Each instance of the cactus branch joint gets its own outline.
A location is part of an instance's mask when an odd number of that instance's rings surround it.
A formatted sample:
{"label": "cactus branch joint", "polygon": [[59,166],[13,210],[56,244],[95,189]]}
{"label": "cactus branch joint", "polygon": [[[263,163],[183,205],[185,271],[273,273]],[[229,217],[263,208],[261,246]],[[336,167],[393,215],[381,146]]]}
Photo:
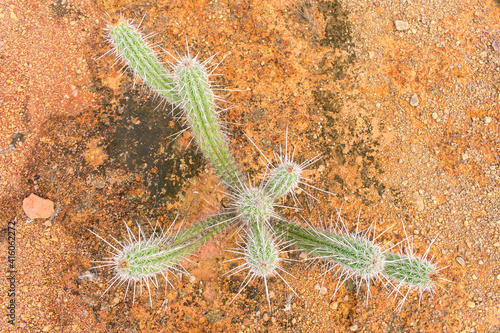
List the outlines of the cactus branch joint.
{"label": "cactus branch joint", "polygon": [[[267,280],[278,277],[295,293],[285,278],[291,275],[283,269],[281,252],[288,248],[293,247],[309,253],[310,259],[320,261],[325,266],[325,273],[336,271],[338,281],[334,296],[342,284],[349,279],[356,280],[358,291],[364,283],[368,297],[372,280],[379,280],[396,297],[401,297],[395,310],[400,310],[412,291],[416,291],[420,295],[419,305],[424,292],[432,292],[440,286],[439,267],[427,258],[431,244],[423,256],[419,256],[414,253],[408,236],[401,242],[389,248],[376,244],[375,229],[374,225],[362,232],[349,232],[339,213],[334,227],[318,229],[291,221],[279,216],[275,209],[279,201],[289,194],[295,199],[295,189],[301,185],[316,188],[305,182],[303,171],[318,160],[319,156],[307,160],[300,164],[294,161],[294,152],[288,149],[288,141],[284,153],[277,156],[277,163],[268,162],[267,171],[259,186],[246,184],[229,149],[229,142],[218,114],[222,110],[215,102],[220,99],[215,93],[210,78],[217,65],[210,66],[211,58],[202,62],[188,53],[173,63],[163,64],[139,28],[130,21],[122,18],[117,23],[109,26],[107,37],[114,53],[138,79],[165,101],[174,105],[172,112],[182,119],[191,131],[200,150],[228,189],[228,195],[232,200],[231,208],[226,212],[210,217],[182,230],[173,231],[173,225],[167,230],[156,226],[148,237],[140,227],[136,236],[127,225],[128,238],[116,245],[95,234],[112,248],[110,257],[97,261],[97,267],[107,267],[114,274],[104,294],[113,286],[126,285],[125,299],[130,293],[134,303],[137,292],[141,293],[145,287],[149,293],[151,305],[151,287],[159,288],[158,276],[163,276],[166,289],[176,272],[187,272],[180,263],[209,239],[233,226],[238,226],[242,234],[242,244],[235,251],[243,263],[225,274],[229,275],[248,272],[232,302],[251,281],[258,278],[264,281],[268,304],[271,309]],[[399,253],[391,252],[399,246]]]}

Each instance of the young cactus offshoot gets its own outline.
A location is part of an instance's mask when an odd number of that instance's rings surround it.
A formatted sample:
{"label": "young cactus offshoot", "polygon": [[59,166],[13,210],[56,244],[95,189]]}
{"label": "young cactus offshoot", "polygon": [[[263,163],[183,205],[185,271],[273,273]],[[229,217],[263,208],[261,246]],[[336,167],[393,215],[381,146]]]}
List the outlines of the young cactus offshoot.
{"label": "young cactus offshoot", "polygon": [[231,301],[232,303],[245,287],[253,280],[259,278],[263,280],[265,287],[267,300],[270,311],[271,307],[268,284],[268,279],[278,276],[295,294],[295,292],[286,281],[280,273],[280,272],[291,275],[283,269],[281,265],[282,261],[289,261],[289,259],[284,259],[279,256],[286,249],[292,245],[276,237],[263,223],[255,223],[248,227],[245,238],[245,243],[236,251],[230,251],[241,255],[241,257],[232,260],[244,259],[244,263],[234,268],[226,274],[232,275],[248,269],[247,275],[242,283],[238,292]]}

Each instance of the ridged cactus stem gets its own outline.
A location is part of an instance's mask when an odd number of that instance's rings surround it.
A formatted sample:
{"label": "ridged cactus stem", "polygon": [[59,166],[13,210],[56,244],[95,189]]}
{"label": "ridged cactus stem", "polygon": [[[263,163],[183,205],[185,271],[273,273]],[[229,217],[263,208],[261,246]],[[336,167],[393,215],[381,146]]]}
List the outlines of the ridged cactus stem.
{"label": "ridged cactus stem", "polygon": [[215,107],[214,97],[207,71],[203,64],[196,59],[187,55],[181,59],[174,68],[174,75],[176,86],[182,101],[180,105],[196,140],[198,145],[221,179],[233,190],[240,188],[240,173],[229,150],[228,142],[222,131]]}
{"label": "ridged cactus stem", "polygon": [[140,31],[128,21],[122,19],[117,25],[110,29],[108,38],[110,42],[114,47],[114,51],[118,57],[123,60],[130,70],[146,84],[156,92],[166,99],[171,103],[176,104],[181,101],[175,89],[175,83],[155,54]]}
{"label": "ridged cactus stem", "polygon": [[383,272],[385,265],[385,257],[380,248],[371,241],[361,235],[349,234],[344,232],[340,233],[327,232],[303,227],[293,223],[282,221],[276,221],[275,228],[280,232],[284,232],[284,238],[294,242],[297,247],[306,250],[312,254],[314,258],[322,259],[325,262],[339,265],[342,269],[356,277],[368,281],[378,277]]}
{"label": "ridged cactus stem", "polygon": [[181,263],[185,258],[211,238],[218,234],[230,224],[232,218],[227,215],[218,215],[200,222],[181,232],[175,234],[160,228],[158,233],[156,228],[150,236],[146,237],[140,227],[138,236],[133,235],[131,229],[127,226],[128,239],[115,246],[108,242],[99,235],[93,233],[113,248],[112,256],[96,262],[101,264],[94,268],[103,267],[110,268],[114,275],[108,288],[103,295],[115,284],[121,285],[127,283],[127,289],[124,298],[128,295],[129,287],[133,287],[133,300],[135,301],[136,286],[139,282],[142,292],[142,285],[145,284],[150,293],[150,282],[158,289],[158,280],[156,276],[160,275],[164,277],[166,284],[171,284],[168,277],[169,273],[175,273],[183,270]]}
{"label": "ridged cactus stem", "polygon": [[290,274],[284,270],[281,265],[283,261],[288,261],[288,259],[281,258],[280,254],[290,245],[284,240],[279,238],[268,228],[266,224],[260,223],[255,223],[248,227],[245,236],[245,244],[240,247],[240,251],[231,251],[242,255],[239,259],[244,259],[244,263],[232,269],[227,274],[233,275],[244,270],[248,270],[247,275],[241,284],[240,289],[231,302],[233,302],[241,292],[249,283],[255,279],[262,279],[265,286],[267,301],[271,311],[271,307],[268,283],[269,279],[278,276],[295,294],[295,292],[286,281],[281,274]]}
{"label": "ridged cactus stem", "polygon": [[[396,283],[389,282],[394,288],[396,295],[401,294],[403,298],[396,309],[401,308],[409,293],[413,290],[418,290],[421,296],[424,291],[433,291],[436,285],[437,275],[439,271],[436,266],[427,260],[426,255],[422,258],[411,255],[396,254],[388,252],[382,252],[380,248],[371,241],[359,235],[349,235],[343,232],[338,234],[314,230],[300,226],[294,223],[285,221],[276,221],[274,228],[283,234],[284,239],[295,242],[295,246],[310,252],[313,258],[321,259],[326,262],[338,263],[341,267],[354,273],[352,277],[357,278],[361,277],[367,281],[372,278],[384,276]],[[408,288],[406,295],[400,292],[400,288]]]}
{"label": "ridged cactus stem", "polygon": [[292,162],[281,164],[271,170],[269,180],[266,185],[266,192],[273,200],[277,200],[284,197],[289,193],[297,188],[301,178],[301,174],[303,170],[297,164]]}

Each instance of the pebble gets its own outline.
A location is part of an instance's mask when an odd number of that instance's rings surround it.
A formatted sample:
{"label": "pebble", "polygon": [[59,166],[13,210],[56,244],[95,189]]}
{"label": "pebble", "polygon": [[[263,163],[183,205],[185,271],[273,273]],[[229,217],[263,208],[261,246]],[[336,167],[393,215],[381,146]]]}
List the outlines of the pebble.
{"label": "pebble", "polygon": [[31,219],[40,218],[49,218],[54,212],[54,203],[50,200],[42,198],[32,193],[27,197],[23,201],[23,210],[27,216]]}
{"label": "pebble", "polygon": [[353,332],[358,330],[358,326],[355,324],[351,326],[350,328],[351,332],[352,330]]}
{"label": "pebble", "polygon": [[315,283],[314,289],[319,291],[321,295],[322,294],[323,295],[327,293],[327,288],[323,286],[322,288],[318,282],[316,285]]}
{"label": "pebble", "polygon": [[496,41],[493,41],[492,46],[494,50],[494,51],[498,52],[500,51],[500,47],[498,43],[498,40],[494,40]]}
{"label": "pebble", "polygon": [[332,302],[330,305],[330,309],[333,310],[337,310],[338,308],[338,304],[339,306],[338,302]]}
{"label": "pebble", "polygon": [[425,207],[424,204],[424,202],[419,192],[414,192],[413,194],[413,198],[418,211],[423,211]]}
{"label": "pebble", "polygon": [[462,266],[464,267],[465,265],[465,261],[462,257],[458,256],[457,258],[456,256],[456,261]]}
{"label": "pebble", "polygon": [[299,256],[300,259],[306,259],[308,258],[308,254],[305,252],[301,252]]}
{"label": "pebble", "polygon": [[395,26],[398,31],[404,31],[409,29],[409,25],[408,22],[399,20],[395,20]]}
{"label": "pebble", "polygon": [[438,117],[438,114],[435,112],[432,113],[432,117],[435,121]]}
{"label": "pebble", "polygon": [[492,118],[487,116],[484,120],[485,124],[487,124],[491,123],[492,119]]}
{"label": "pebble", "polygon": [[266,312],[263,316],[263,320],[265,321],[269,320],[269,317],[267,313]]}
{"label": "pebble", "polygon": [[418,106],[419,102],[419,100],[417,96],[417,94],[414,94],[410,99],[409,104],[410,102],[410,105],[414,107]]}
{"label": "pebble", "polygon": [[467,307],[472,308],[472,309],[475,308],[476,304],[472,301],[469,301],[466,303]]}

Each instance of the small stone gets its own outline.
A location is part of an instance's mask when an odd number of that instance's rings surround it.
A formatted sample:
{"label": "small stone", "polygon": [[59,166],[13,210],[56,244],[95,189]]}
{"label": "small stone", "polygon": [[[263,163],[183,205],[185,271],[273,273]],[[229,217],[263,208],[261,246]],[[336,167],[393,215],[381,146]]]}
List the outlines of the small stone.
{"label": "small stone", "polygon": [[462,257],[458,256],[457,255],[456,260],[460,265],[464,267],[465,265],[465,261]]}
{"label": "small stone", "polygon": [[432,113],[432,117],[435,121],[438,117],[438,114],[435,112]]}
{"label": "small stone", "polygon": [[495,247],[500,247],[500,242],[497,242],[495,243],[494,244]]}
{"label": "small stone", "polygon": [[266,312],[263,316],[263,321],[268,321],[269,319],[269,317],[267,313]]}
{"label": "small stone", "polygon": [[330,309],[333,310],[337,310],[338,308],[338,304],[339,306],[338,302],[332,302],[330,305]]}
{"label": "small stone", "polygon": [[494,50],[494,51],[499,52],[500,50],[500,46],[498,44],[498,40],[494,40],[496,41],[493,41],[492,46]]}
{"label": "small stone", "polygon": [[318,291],[322,288],[321,287],[319,283],[317,283],[314,285],[314,289]]}
{"label": "small stone", "polygon": [[31,219],[40,218],[49,218],[54,212],[54,203],[50,200],[42,198],[34,194],[31,194],[23,200],[23,210],[27,216]]}
{"label": "small stone", "polygon": [[352,330],[353,332],[358,330],[358,326],[355,324],[351,326],[350,328],[351,332]]}
{"label": "small stone", "polygon": [[414,192],[413,194],[413,198],[418,211],[423,211],[425,207],[424,204],[424,202],[419,192]]}
{"label": "small stone", "polygon": [[468,307],[472,309],[475,308],[476,304],[472,301],[469,301],[466,303],[467,307]]}
{"label": "small stone", "polygon": [[493,118],[486,116],[488,117],[485,117],[484,121],[486,125],[490,123],[491,123],[492,119]]}
{"label": "small stone", "polygon": [[301,252],[299,256],[300,259],[304,259],[303,260],[308,258],[308,254],[305,252]]}
{"label": "small stone", "polygon": [[112,302],[113,306],[117,305],[121,300],[121,298],[119,297],[114,297],[113,301]]}
{"label": "small stone", "polygon": [[409,25],[408,22],[399,20],[395,20],[395,26],[398,31],[404,31],[409,29]]}
{"label": "small stone", "polygon": [[196,277],[192,275],[191,275],[189,279],[189,283],[192,284],[196,282]]}
{"label": "small stone", "polygon": [[410,99],[409,104],[410,102],[410,105],[414,107],[418,106],[419,102],[418,96],[415,93]]}

